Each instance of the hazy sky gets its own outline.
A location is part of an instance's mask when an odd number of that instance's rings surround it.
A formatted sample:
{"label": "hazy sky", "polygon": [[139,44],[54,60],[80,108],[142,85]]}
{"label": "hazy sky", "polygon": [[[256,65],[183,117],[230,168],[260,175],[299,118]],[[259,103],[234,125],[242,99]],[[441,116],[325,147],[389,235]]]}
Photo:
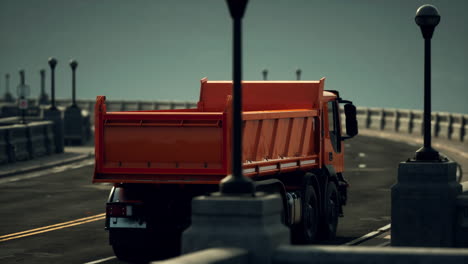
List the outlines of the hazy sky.
{"label": "hazy sky", "polygon": [[[19,80],[18,69],[26,68],[26,79],[35,97],[39,94],[39,69],[48,67],[47,58],[54,55],[59,61],[57,68],[57,98],[71,98],[71,71],[68,64],[71,57],[78,60],[77,80],[78,98],[92,99],[97,95],[106,95],[109,99],[198,101],[199,80],[206,76],[212,80],[231,80],[231,20],[224,0],[74,0],[0,0],[0,94],[4,93],[4,73],[12,74],[11,86],[16,87]],[[433,53],[433,111],[468,112],[468,0],[442,0],[429,2],[417,0],[251,0],[248,5],[244,21],[244,79],[251,80],[261,79],[261,69],[269,68],[269,79],[278,80],[295,79],[295,68],[301,67],[303,79],[314,80],[326,76],[326,88],[340,90],[343,97],[352,100],[359,106],[422,109],[423,103],[423,41],[419,27],[413,22],[416,9],[427,2],[437,6],[441,14],[441,22],[435,31],[432,43]],[[48,78],[47,87],[49,93],[50,87]]]}

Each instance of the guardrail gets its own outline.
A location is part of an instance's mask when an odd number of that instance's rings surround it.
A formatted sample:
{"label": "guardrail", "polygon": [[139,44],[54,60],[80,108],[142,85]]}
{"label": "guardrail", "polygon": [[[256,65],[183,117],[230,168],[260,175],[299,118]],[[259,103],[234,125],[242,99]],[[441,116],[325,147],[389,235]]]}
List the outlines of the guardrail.
{"label": "guardrail", "polygon": [[[357,107],[357,116],[359,127],[365,129],[379,130],[391,132],[403,133],[415,135],[423,135],[423,111],[417,110],[386,109],[382,108],[373,108]],[[443,112],[433,112],[431,116],[431,132],[434,137],[466,143],[468,140],[468,114],[451,113]]]}
{"label": "guardrail", "polygon": [[[361,129],[368,129],[411,134],[416,135],[423,135],[423,111],[417,110],[357,107],[357,114],[358,124]],[[432,112],[432,135],[436,138],[441,138],[466,143],[468,140],[468,114],[441,112]],[[139,111],[150,110],[181,109],[196,108],[197,103],[188,101],[141,101],[119,100],[108,100],[106,102],[108,111]],[[91,118],[93,118],[95,100],[88,99],[77,100],[77,104],[81,109],[89,112]],[[65,107],[71,104],[71,100],[65,99],[58,99],[56,102],[58,106]],[[32,100],[31,105],[36,103]]]}
{"label": "guardrail", "polygon": [[[176,109],[180,109],[195,108],[197,104],[196,102],[174,101],[140,101],[118,100],[106,100],[107,111],[111,112],[114,111],[134,111],[155,110]],[[95,100],[77,100],[77,105],[82,109],[89,111],[92,117],[94,110]],[[58,106],[67,106],[71,104],[71,100],[60,99],[56,101]]]}

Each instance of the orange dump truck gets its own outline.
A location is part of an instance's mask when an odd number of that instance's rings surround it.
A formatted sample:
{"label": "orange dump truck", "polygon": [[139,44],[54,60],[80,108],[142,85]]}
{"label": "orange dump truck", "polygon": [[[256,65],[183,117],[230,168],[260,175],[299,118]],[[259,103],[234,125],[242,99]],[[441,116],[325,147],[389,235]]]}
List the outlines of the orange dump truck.
{"label": "orange dump truck", "polygon": [[[200,99],[196,109],[141,111],[106,112],[105,96],[98,96],[95,108],[95,165],[94,182],[115,183],[107,203],[106,228],[109,232],[110,242],[117,256],[122,259],[130,259],[150,253],[173,255],[179,251],[181,232],[190,225],[190,205],[192,197],[217,191],[220,180],[231,172],[231,101],[232,81],[209,81],[205,78],[201,80]],[[351,102],[342,100],[337,91],[324,91],[324,78],[319,81],[243,81],[243,173],[254,180],[258,191],[277,192],[283,197],[284,211],[284,223],[291,227],[292,241],[296,243],[310,243],[320,239],[329,239],[335,236],[339,216],[343,215],[342,206],[346,204],[348,185],[343,176],[344,162],[344,140],[358,134],[354,107]],[[342,136],[339,103],[345,103],[347,136]]]}

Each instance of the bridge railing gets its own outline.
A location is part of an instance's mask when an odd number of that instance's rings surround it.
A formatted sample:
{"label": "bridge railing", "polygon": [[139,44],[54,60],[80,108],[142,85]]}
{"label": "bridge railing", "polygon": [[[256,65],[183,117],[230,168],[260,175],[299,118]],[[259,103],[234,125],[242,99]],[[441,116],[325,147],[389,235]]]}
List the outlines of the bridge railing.
{"label": "bridge railing", "polygon": [[[393,132],[401,132],[409,134],[419,135],[423,135],[423,120],[422,122],[423,111],[419,110],[415,110],[395,109],[358,107],[357,112],[357,117],[360,128],[365,129],[379,130]],[[468,140],[468,114],[464,114],[443,112],[433,112],[431,116],[431,123],[432,135],[437,138],[442,138],[456,141],[465,142]]]}

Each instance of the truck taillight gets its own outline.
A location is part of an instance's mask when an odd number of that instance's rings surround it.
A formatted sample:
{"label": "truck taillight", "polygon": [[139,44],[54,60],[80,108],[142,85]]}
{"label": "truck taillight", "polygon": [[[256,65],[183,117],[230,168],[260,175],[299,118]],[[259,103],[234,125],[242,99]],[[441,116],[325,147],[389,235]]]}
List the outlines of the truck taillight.
{"label": "truck taillight", "polygon": [[127,204],[107,204],[106,212],[108,217],[125,217],[132,216],[132,206]]}

